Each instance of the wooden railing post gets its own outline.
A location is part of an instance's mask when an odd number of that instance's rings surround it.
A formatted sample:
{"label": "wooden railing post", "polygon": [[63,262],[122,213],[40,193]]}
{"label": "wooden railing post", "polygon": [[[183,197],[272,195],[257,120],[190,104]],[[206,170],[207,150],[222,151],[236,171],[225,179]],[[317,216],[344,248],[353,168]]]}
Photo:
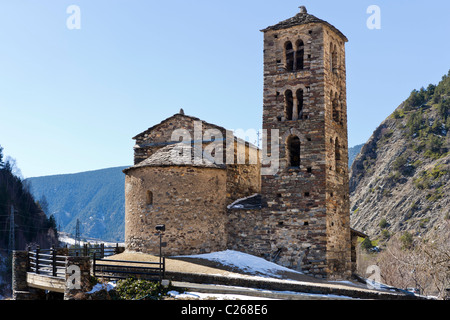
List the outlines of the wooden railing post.
{"label": "wooden railing post", "polygon": [[36,274],[39,274],[39,257],[40,249],[39,244],[36,248],[35,253],[36,251]]}
{"label": "wooden railing post", "polygon": [[53,245],[51,249],[52,251],[52,274],[55,278],[57,276],[57,272],[56,255],[56,250],[54,246]]}
{"label": "wooden railing post", "polygon": [[94,250],[93,255],[93,265],[92,269],[93,273],[93,277],[97,276],[96,275],[96,253]]}
{"label": "wooden railing post", "polygon": [[27,260],[26,269],[27,273],[29,271],[31,271],[30,265],[31,267],[30,260],[31,260],[30,257],[30,252],[31,250],[30,246],[27,246]]}
{"label": "wooden railing post", "polygon": [[104,243],[101,243],[100,248],[101,252],[100,250],[100,258],[104,258]]}

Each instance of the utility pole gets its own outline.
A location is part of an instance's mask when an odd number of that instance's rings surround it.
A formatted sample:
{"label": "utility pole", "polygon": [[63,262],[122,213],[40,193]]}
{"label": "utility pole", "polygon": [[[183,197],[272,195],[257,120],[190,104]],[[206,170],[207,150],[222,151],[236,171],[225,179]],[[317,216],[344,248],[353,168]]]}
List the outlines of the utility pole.
{"label": "utility pole", "polygon": [[75,240],[75,246],[76,248],[80,247],[81,238],[80,229],[80,223],[78,218],[76,223]]}
{"label": "utility pole", "polygon": [[10,218],[10,228],[8,250],[10,254],[13,250],[15,250],[15,228],[14,211],[14,207],[15,206],[11,205]]}

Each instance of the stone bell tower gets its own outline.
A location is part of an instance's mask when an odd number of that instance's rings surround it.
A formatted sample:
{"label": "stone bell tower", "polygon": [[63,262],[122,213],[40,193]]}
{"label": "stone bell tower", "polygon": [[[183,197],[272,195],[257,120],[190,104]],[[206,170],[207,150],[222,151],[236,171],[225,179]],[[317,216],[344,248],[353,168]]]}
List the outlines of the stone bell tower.
{"label": "stone bell tower", "polygon": [[338,278],[350,275],[351,256],[348,174],[345,45],[348,40],[340,31],[330,24],[312,15],[302,6],[299,13],[293,17],[263,30],[264,34],[264,90],[263,129],[267,129],[269,146],[273,130],[278,130],[280,167],[277,174],[261,176],[262,197],[268,205],[264,208],[271,234],[271,254],[274,261],[282,265],[321,277]]}

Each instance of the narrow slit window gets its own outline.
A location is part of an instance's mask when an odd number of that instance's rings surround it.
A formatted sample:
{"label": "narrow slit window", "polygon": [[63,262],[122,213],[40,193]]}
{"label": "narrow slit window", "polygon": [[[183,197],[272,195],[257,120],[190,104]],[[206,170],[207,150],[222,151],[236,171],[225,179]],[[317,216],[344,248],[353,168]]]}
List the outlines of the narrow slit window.
{"label": "narrow slit window", "polygon": [[146,204],[149,205],[153,205],[153,193],[151,191],[147,191],[146,194]]}

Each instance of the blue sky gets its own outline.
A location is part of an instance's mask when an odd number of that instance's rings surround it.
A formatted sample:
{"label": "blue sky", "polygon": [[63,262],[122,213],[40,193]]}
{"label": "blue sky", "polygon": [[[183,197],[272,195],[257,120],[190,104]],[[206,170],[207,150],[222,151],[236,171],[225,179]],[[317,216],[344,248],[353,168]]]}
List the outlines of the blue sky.
{"label": "blue sky", "polygon": [[[172,115],[183,108],[186,114],[232,129],[257,129],[261,128],[263,83],[263,35],[259,30],[295,15],[304,4],[310,13],[333,24],[349,38],[346,48],[349,146],[366,142],[375,129],[412,91],[430,83],[437,84],[450,68],[450,2],[442,0],[345,0],[341,1],[323,0],[280,1],[232,0],[225,1],[199,0],[154,1],[150,0],[28,0],[12,1],[0,0],[0,143],[6,155],[15,158],[24,177],[78,172],[132,164],[134,135]],[[370,30],[365,24],[370,15],[366,11],[371,4],[381,8],[381,29]],[[67,29],[66,21],[71,15],[65,11],[71,4],[80,7],[80,29]]]}

